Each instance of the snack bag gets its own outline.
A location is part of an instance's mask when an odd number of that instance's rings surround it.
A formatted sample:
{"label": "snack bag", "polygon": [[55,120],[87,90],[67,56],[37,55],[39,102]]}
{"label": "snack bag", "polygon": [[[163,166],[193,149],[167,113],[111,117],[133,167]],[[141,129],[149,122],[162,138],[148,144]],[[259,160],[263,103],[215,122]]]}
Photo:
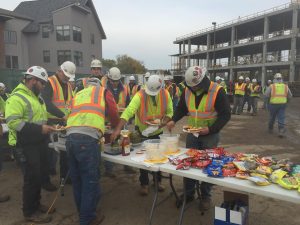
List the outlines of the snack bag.
{"label": "snack bag", "polygon": [[283,178],[287,173],[287,172],[281,169],[277,169],[279,170],[275,170],[271,175],[270,178],[273,183],[278,183],[278,180]]}
{"label": "snack bag", "polygon": [[249,175],[247,172],[243,171],[238,171],[235,176],[236,178],[243,179],[248,179]]}
{"label": "snack bag", "polygon": [[270,167],[261,165],[257,167],[255,171],[256,172],[260,174],[269,175],[272,173],[272,169]]}
{"label": "snack bag", "polygon": [[253,182],[257,185],[262,186],[270,185],[271,183],[266,179],[261,177],[257,177],[253,176],[252,178],[252,176],[247,179]]}
{"label": "snack bag", "polygon": [[299,185],[298,181],[293,177],[283,177],[283,178],[278,180],[278,184],[282,187],[286,189],[297,189]]}
{"label": "snack bag", "polygon": [[241,161],[233,161],[233,163],[237,168],[238,170],[243,171],[248,171],[248,169],[245,164],[245,162]]}
{"label": "snack bag", "polygon": [[250,173],[250,176],[255,177],[260,177],[264,179],[268,179],[269,178],[265,175],[258,173]]}

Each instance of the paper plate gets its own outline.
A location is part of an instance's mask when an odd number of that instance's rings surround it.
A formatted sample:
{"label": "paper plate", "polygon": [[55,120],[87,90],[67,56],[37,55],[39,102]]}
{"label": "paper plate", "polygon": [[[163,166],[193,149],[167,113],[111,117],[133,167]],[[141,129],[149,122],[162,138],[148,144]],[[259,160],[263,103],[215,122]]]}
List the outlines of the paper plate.
{"label": "paper plate", "polygon": [[166,157],[160,160],[151,160],[145,159],[144,162],[154,164],[163,164],[168,162],[168,158]]}

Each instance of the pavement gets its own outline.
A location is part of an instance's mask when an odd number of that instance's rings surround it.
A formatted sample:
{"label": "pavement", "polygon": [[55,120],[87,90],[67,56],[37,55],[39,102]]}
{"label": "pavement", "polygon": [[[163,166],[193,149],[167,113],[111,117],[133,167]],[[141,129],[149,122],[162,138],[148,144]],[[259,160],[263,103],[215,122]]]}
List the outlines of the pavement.
{"label": "pavement", "polygon": [[[300,151],[299,147],[300,137],[300,119],[299,108],[300,98],[294,98],[289,104],[286,113],[287,117],[286,121],[287,133],[287,138],[279,138],[276,132],[271,135],[267,133],[268,113],[260,109],[257,116],[252,116],[246,112],[239,116],[234,114],[231,120],[221,132],[221,139],[220,146],[224,146],[228,151],[237,152],[255,153],[264,156],[273,156],[277,158],[289,158],[294,162],[300,164]],[[143,197],[138,194],[139,187],[138,174],[130,175],[124,171],[123,166],[115,165],[114,170],[118,176],[114,179],[106,177],[101,177],[102,191],[102,198],[100,206],[105,218],[102,225],[139,225],[148,224],[149,215],[153,197],[153,187],[151,190],[149,196]],[[300,225],[300,204],[296,204],[273,199],[251,194],[249,194],[249,225]],[[5,162],[4,167],[0,175],[0,193],[11,195],[11,200],[5,203],[0,203],[0,225],[33,225],[24,222],[21,209],[22,205],[22,178],[21,173],[14,162]],[[56,212],[53,216],[53,221],[48,225],[78,225],[78,214],[74,202],[72,194],[72,187],[66,184],[64,197],[59,195],[55,205]],[[213,186],[213,204],[210,210],[202,216],[196,201],[192,202],[184,216],[183,225],[212,225],[214,218],[214,205],[218,206],[222,203],[224,190],[230,190],[217,186]],[[167,187],[165,192],[159,194],[159,200],[166,199],[155,212],[154,215],[153,225],[172,225],[177,224],[179,216],[179,209],[176,208],[174,196],[170,195],[171,191],[167,180],[163,180],[163,184]],[[54,198],[56,193],[51,193],[42,191],[42,204],[50,205]],[[178,177],[174,177],[174,181],[176,189],[179,193],[182,191],[182,178]],[[177,124],[176,132],[181,133],[182,126],[187,122],[185,118]],[[59,184],[58,175],[51,178],[54,183]],[[185,135],[181,134],[181,145],[184,146]]]}

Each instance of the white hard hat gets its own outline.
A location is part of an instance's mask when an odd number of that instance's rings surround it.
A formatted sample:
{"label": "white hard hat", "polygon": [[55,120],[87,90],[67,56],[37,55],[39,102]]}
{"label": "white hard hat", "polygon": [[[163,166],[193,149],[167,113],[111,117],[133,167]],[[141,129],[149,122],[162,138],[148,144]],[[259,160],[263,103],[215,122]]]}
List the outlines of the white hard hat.
{"label": "white hard hat", "polygon": [[25,71],[25,75],[30,75],[34,77],[38,78],[46,82],[48,82],[48,76],[47,71],[43,68],[39,66],[33,66],[29,68],[28,68],[26,72]]}
{"label": "white hard hat", "polygon": [[70,61],[66,61],[62,64],[61,64],[60,68],[63,72],[68,78],[73,78],[71,77],[75,78],[76,67],[74,63]]}
{"label": "white hard hat", "polygon": [[89,87],[89,85],[96,86],[100,86],[101,85],[101,81],[97,78],[93,77],[89,78],[88,78],[86,82]]}
{"label": "white hard hat", "polygon": [[244,77],[243,76],[239,76],[238,80],[239,79],[240,80],[244,80]]}
{"label": "white hard hat", "polygon": [[145,74],[145,78],[149,78],[151,74],[149,73],[151,72],[146,72]]}
{"label": "white hard hat", "polygon": [[250,78],[248,77],[245,78],[246,81],[250,81]]}
{"label": "white hard hat", "polygon": [[253,80],[252,78],[252,82],[255,83],[258,81],[254,78]]}
{"label": "white hard hat", "polygon": [[162,87],[163,82],[160,76],[158,75],[151,75],[146,83],[145,87],[145,91],[148,95],[155,96],[158,94]]}
{"label": "white hard hat", "polygon": [[5,89],[5,84],[0,82],[0,87],[1,89]]}
{"label": "white hard hat", "polygon": [[172,80],[172,77],[170,75],[166,75],[164,78],[164,81],[168,81]]}
{"label": "white hard hat", "polygon": [[129,79],[129,81],[135,81],[135,77],[134,76],[130,76]]}
{"label": "white hard hat", "polygon": [[282,79],[282,77],[281,73],[276,73],[274,76],[275,79]]}
{"label": "white hard hat", "polygon": [[91,66],[89,67],[94,68],[102,68],[102,64],[100,60],[96,59],[95,59],[91,61]]}
{"label": "white hard hat", "polygon": [[120,80],[121,78],[121,74],[120,70],[116,67],[112,67],[111,69],[110,67],[108,74],[108,78],[114,80]]}
{"label": "white hard hat", "polygon": [[202,81],[204,77],[206,72],[206,68],[198,66],[191,66],[193,67],[189,67],[185,73],[185,80],[188,86],[193,87],[197,85]]}
{"label": "white hard hat", "polygon": [[272,83],[272,81],[270,80],[266,81],[269,83]]}
{"label": "white hard hat", "polygon": [[71,77],[69,80],[69,82],[75,82],[75,77]]}
{"label": "white hard hat", "polygon": [[221,77],[220,76],[216,76],[215,80],[217,81],[221,80]]}

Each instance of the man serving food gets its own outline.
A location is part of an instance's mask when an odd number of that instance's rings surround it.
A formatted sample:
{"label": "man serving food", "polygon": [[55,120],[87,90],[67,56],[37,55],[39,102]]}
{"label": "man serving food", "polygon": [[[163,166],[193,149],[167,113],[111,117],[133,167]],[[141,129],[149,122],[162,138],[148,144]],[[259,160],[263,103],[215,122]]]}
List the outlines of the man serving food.
{"label": "man serving food", "polygon": [[[188,114],[188,126],[182,128],[187,131],[186,148],[198,149],[199,150],[217,147],[219,140],[219,133],[220,131],[230,119],[231,115],[230,110],[230,105],[228,99],[224,90],[221,86],[214,82],[210,81],[206,75],[206,68],[198,66],[192,66],[185,72],[185,84],[186,86],[181,96],[173,116],[172,120],[167,123],[167,126],[170,131],[174,128],[176,122]],[[211,184],[204,182],[200,184],[201,194],[200,209],[205,210],[209,209],[211,200],[210,201]],[[185,186],[186,194],[186,200],[191,202],[194,198],[196,180],[188,179],[186,178]],[[182,195],[181,202],[183,199]]]}

